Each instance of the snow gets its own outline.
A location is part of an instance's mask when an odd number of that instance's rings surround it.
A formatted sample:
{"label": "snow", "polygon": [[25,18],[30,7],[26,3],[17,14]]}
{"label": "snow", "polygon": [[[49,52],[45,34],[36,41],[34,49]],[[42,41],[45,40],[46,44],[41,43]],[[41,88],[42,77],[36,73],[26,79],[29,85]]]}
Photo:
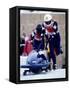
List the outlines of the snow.
{"label": "snow", "polygon": [[[20,68],[20,80],[29,80],[42,79],[47,79],[60,78],[65,78],[66,70],[64,69],[58,69],[46,72],[44,72],[44,71],[39,74],[28,73],[25,77],[23,74],[24,70],[28,70],[28,68],[26,69]],[[27,56],[20,56],[20,65],[25,65],[26,63]]]}

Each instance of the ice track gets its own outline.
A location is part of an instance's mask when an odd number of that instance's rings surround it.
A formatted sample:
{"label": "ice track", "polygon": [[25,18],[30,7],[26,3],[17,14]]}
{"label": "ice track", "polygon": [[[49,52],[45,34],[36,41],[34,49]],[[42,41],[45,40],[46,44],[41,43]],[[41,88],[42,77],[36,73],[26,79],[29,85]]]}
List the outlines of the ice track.
{"label": "ice track", "polygon": [[[46,72],[43,72],[39,74],[27,73],[29,74],[25,76],[23,75],[24,69],[22,68],[20,68],[20,80],[29,80],[42,79],[47,79],[60,78],[65,78],[66,69],[65,71],[65,69],[58,69],[54,71],[54,70]],[[20,56],[20,65],[25,65],[26,63],[26,61],[27,57],[25,56],[26,57]]]}

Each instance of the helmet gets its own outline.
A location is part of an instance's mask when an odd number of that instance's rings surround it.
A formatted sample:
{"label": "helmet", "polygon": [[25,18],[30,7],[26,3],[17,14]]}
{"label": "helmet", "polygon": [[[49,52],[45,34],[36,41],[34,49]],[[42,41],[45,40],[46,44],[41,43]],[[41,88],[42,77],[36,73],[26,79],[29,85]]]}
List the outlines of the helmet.
{"label": "helmet", "polygon": [[52,17],[50,14],[46,14],[44,17],[44,21],[46,22],[51,21]]}
{"label": "helmet", "polygon": [[38,24],[36,28],[37,32],[40,33],[42,32],[42,28],[41,24]]}

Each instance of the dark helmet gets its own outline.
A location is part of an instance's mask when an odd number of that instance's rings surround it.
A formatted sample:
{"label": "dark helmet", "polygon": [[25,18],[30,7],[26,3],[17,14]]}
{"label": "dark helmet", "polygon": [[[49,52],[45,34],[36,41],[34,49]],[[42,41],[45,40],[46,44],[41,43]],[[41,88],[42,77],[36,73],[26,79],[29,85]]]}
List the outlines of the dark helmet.
{"label": "dark helmet", "polygon": [[36,31],[39,33],[43,32],[42,31],[42,25],[40,24],[38,24],[36,28]]}

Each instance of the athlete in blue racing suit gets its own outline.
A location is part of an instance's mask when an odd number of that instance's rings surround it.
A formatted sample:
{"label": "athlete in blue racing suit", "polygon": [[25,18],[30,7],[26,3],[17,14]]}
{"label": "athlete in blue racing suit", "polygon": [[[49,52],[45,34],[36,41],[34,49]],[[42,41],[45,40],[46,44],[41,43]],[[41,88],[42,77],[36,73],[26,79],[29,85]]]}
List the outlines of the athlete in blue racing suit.
{"label": "athlete in blue racing suit", "polygon": [[[53,69],[56,69],[56,66],[55,65],[56,65],[56,55],[59,55],[60,53],[62,53],[60,41],[61,42],[60,34],[58,30],[58,23],[52,19],[52,17],[47,15],[45,17],[44,23],[42,24],[43,30],[45,30],[46,42],[48,44],[49,43],[50,53],[49,53],[49,61],[51,59],[53,60]],[[48,18],[48,17],[50,17]],[[47,18],[47,19],[46,19]],[[48,20],[47,20],[48,19]]]}
{"label": "athlete in blue racing suit", "polygon": [[36,28],[32,33],[31,37],[33,41],[33,49],[37,51],[43,50],[44,48],[44,41],[42,31],[42,25],[40,24],[38,24]]}

